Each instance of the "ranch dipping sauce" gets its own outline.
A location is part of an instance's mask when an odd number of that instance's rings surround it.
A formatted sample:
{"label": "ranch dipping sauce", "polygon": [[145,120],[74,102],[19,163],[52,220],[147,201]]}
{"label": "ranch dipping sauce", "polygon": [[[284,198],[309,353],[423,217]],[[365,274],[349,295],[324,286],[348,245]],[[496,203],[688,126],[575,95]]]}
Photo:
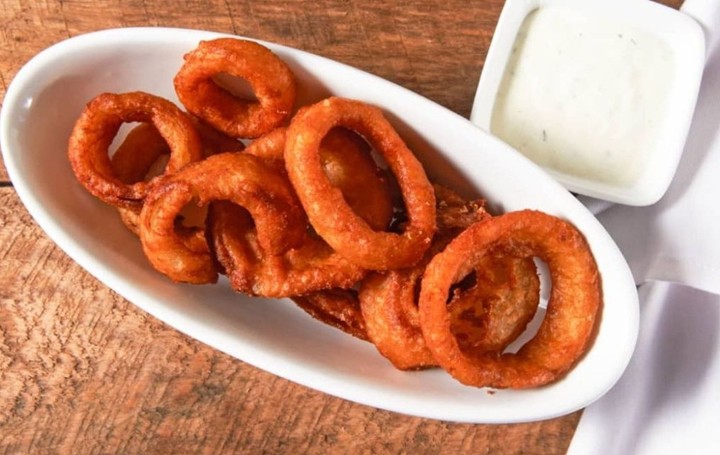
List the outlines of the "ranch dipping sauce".
{"label": "ranch dipping sauce", "polygon": [[518,34],[497,95],[491,118],[491,132],[502,139],[540,165],[557,172],[616,185],[632,186],[642,170],[642,164],[655,147],[664,125],[667,95],[673,83],[675,65],[673,52],[667,43],[637,27],[609,18],[595,17],[575,11],[550,5],[537,8],[526,17]]}

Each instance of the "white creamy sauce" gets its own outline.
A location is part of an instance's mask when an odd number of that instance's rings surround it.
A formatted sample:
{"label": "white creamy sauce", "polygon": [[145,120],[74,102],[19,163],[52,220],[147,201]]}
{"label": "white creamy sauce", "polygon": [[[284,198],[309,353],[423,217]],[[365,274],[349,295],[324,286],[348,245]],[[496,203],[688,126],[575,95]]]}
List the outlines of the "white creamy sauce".
{"label": "white creamy sauce", "polygon": [[631,186],[654,148],[665,117],[666,97],[671,87],[674,67],[672,50],[668,44],[645,31],[623,22],[595,17],[559,7],[545,6],[533,11],[525,20],[516,39],[493,110],[491,131],[540,165],[567,174],[607,183]]}

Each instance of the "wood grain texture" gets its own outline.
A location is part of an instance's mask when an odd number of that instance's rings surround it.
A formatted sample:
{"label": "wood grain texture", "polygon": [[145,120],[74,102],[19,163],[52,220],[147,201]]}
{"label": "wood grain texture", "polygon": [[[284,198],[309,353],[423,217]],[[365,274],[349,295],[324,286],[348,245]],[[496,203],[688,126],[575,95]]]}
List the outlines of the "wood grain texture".
{"label": "wood grain texture", "polygon": [[[146,314],[99,283],[59,250],[34,223],[16,196],[4,167],[0,166],[0,454],[31,453],[360,453],[423,453],[564,454],[581,413],[543,422],[513,425],[463,425],[404,416],[340,400],[272,376],[188,338]],[[65,38],[99,29],[133,26],[177,26],[233,33],[282,43],[341,61],[401,84],[468,117],[474,92],[503,0],[437,2],[426,0],[388,1],[319,0],[315,1],[246,1],[216,0],[183,2],[130,0],[75,1],[4,0],[0,7],[0,99],[19,68],[41,49]],[[678,7],[678,0],[664,2]]]}

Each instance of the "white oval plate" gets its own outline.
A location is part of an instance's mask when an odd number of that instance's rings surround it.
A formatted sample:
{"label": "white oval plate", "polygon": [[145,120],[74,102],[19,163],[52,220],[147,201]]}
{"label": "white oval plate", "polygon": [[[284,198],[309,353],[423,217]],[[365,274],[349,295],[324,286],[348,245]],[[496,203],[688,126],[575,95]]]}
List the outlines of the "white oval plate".
{"label": "white oval plate", "polygon": [[332,94],[359,99],[382,107],[434,178],[464,191],[480,192],[499,210],[534,208],[570,220],[585,234],[596,257],[603,279],[604,306],[601,325],[591,350],[568,376],[551,386],[525,391],[493,391],[463,386],[442,371],[402,372],[394,369],[372,346],[313,320],[288,300],[251,299],[232,292],[226,282],[208,286],[177,285],[153,270],[144,257],[137,239],[124,228],[114,210],[89,195],[75,180],[66,157],[66,144],[73,125],[86,102],[101,92],[147,91],[178,102],[171,83],[184,55],[201,41],[222,35],[202,31],[155,28],[130,28],[97,32],[70,39],[41,52],[21,69],[8,89],[0,118],[0,128],[5,164],[21,200],[45,232],[80,265],[112,289],[152,315],[200,341],[269,372],[335,396],[376,407],[417,416],[460,422],[491,423],[531,421],[567,414],[591,403],[613,386],[623,372],[634,349],[638,328],[638,300],[629,267],[611,238],[587,209],[537,166],[462,117],[418,95],[382,79],[327,59],[265,42],[296,71],[304,104]]}

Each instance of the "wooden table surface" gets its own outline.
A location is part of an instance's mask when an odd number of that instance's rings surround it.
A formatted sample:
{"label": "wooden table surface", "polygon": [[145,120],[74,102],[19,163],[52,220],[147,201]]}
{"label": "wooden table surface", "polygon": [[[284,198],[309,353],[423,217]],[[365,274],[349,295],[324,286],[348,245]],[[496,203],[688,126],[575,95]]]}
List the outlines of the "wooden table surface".
{"label": "wooden table surface", "polygon": [[[288,382],[207,347],[146,314],[97,281],[66,256],[34,223],[15,193],[4,166],[0,167],[0,453],[330,453],[520,453],[565,454],[581,412],[546,421],[511,425],[475,425],[450,423],[406,416],[352,403]],[[63,39],[99,29],[136,26],[166,26],[196,28],[254,37],[303,49],[352,65],[402,85],[468,117],[477,83],[503,0],[432,0],[376,1],[344,0],[284,1],[193,0],[188,2],[144,0],[3,0],[0,4],[0,97],[18,71],[35,53]],[[675,8],[681,0],[662,0]]]}

